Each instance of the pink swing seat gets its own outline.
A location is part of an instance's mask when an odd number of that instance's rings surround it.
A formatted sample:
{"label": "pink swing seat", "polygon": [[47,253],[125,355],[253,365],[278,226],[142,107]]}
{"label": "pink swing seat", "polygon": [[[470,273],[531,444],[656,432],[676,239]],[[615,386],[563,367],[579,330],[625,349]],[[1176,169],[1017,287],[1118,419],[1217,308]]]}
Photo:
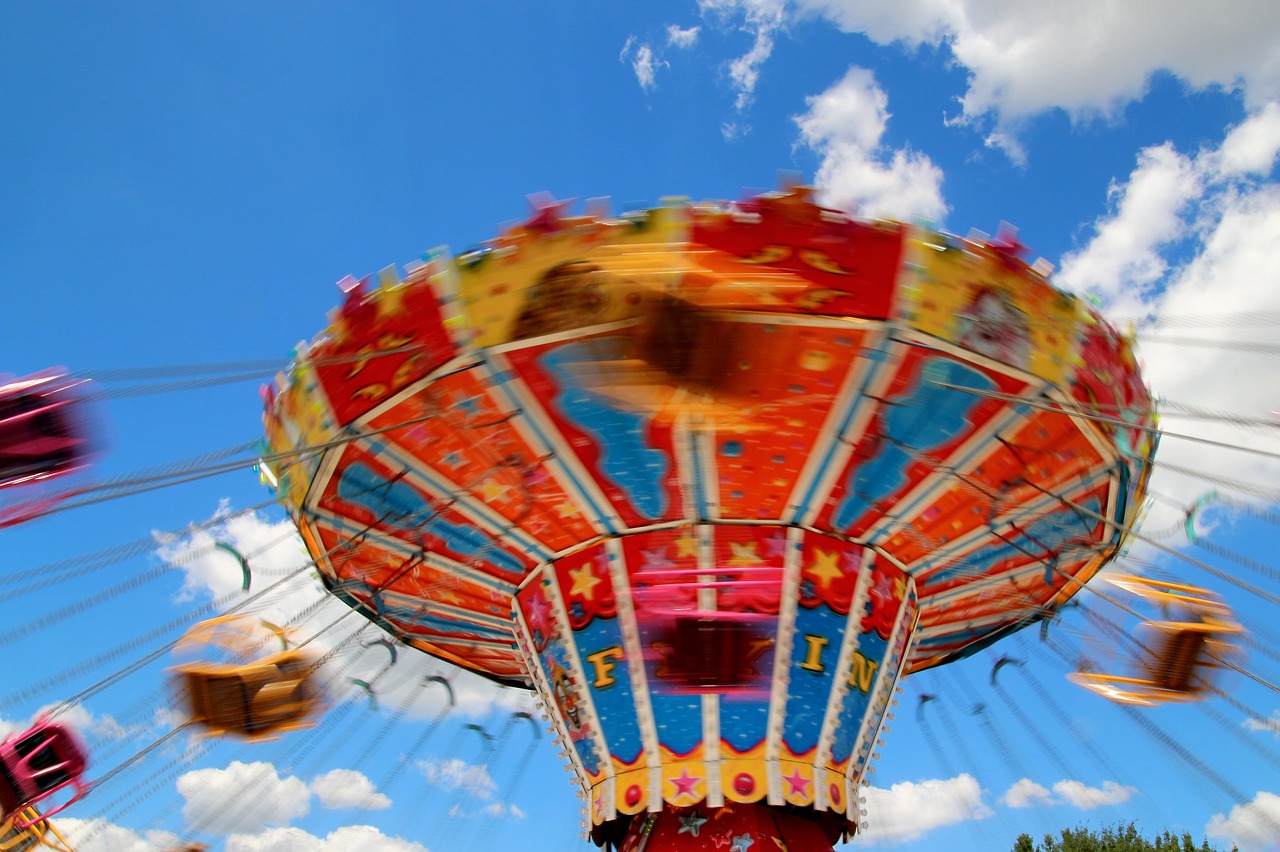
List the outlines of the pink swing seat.
{"label": "pink swing seat", "polygon": [[[82,777],[88,765],[86,751],[69,727],[42,717],[28,731],[8,737],[0,746],[0,818],[7,819],[69,787],[75,792],[66,801],[44,810],[44,818],[58,813],[87,794],[89,789]],[[29,827],[35,820],[24,825],[22,815],[14,818],[14,826],[20,829]]]}

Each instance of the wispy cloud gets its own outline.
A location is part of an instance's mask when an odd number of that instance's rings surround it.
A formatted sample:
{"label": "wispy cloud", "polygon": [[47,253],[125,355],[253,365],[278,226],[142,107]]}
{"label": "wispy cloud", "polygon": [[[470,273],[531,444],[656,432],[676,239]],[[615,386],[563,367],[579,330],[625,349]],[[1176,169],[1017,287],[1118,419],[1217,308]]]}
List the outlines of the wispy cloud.
{"label": "wispy cloud", "polygon": [[428,781],[447,790],[462,790],[473,796],[484,799],[491,799],[497,789],[497,784],[489,773],[486,765],[469,764],[459,758],[451,758],[446,760],[424,760],[416,763]]}
{"label": "wispy cloud", "polygon": [[667,43],[675,48],[686,49],[692,47],[697,41],[701,27],[697,26],[693,26],[686,29],[682,29],[677,25],[668,25],[667,30]]}

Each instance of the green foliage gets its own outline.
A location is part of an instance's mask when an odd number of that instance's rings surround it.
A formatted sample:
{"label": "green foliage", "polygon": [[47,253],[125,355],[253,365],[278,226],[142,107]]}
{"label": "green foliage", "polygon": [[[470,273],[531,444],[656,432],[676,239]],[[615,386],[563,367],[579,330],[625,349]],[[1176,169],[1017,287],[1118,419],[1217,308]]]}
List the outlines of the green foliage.
{"label": "green foliage", "polygon": [[1030,835],[1023,833],[1016,839],[1012,852],[1220,852],[1204,840],[1197,848],[1189,832],[1176,837],[1167,830],[1148,839],[1139,833],[1134,822],[1094,829],[1083,826],[1062,830],[1060,836],[1045,835],[1041,843],[1035,844]]}

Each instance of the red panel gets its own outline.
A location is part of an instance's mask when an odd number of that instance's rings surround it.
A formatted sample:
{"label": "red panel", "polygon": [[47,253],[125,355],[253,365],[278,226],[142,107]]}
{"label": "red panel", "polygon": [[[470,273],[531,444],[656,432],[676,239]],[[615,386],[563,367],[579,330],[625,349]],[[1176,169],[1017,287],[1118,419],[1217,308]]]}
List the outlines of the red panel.
{"label": "red panel", "polygon": [[745,414],[742,430],[724,429],[715,432],[719,517],[735,519],[781,519],[796,480],[815,447],[818,435],[844,378],[860,353],[868,332],[846,329],[814,328],[756,323],[738,323],[741,350],[750,354],[732,368],[733,378],[726,391],[739,401]]}
{"label": "red panel", "polygon": [[495,400],[495,394],[479,371],[465,371],[441,378],[423,390],[370,420],[371,429],[390,429],[379,438],[397,443],[406,457],[416,458],[480,502],[554,551],[566,549],[594,536],[594,529],[557,481],[545,458],[539,457],[511,424],[512,415]]}
{"label": "red panel", "polygon": [[[694,219],[693,242],[725,253],[697,252],[696,245],[692,257],[709,272],[724,274],[726,282],[750,281],[753,273],[761,273],[759,285],[769,289],[773,297],[783,302],[770,306],[745,303],[741,307],[877,319],[890,317],[903,242],[901,228],[853,222],[840,215],[827,215],[792,196],[784,198],[760,197],[740,205],[744,212],[760,217],[756,220],[729,214],[700,215]],[[776,280],[779,272],[789,273],[790,282],[773,289],[766,275]]]}
{"label": "red panel", "polygon": [[338,422],[345,425],[453,357],[455,352],[442,321],[435,292],[425,280],[365,296],[365,283],[351,292],[327,336],[312,350],[311,358]]}

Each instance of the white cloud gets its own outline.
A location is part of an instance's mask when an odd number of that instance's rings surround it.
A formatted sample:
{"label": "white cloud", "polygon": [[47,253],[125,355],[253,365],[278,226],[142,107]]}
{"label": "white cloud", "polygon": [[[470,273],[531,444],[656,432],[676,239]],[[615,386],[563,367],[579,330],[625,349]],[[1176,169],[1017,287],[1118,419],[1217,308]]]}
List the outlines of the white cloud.
{"label": "white cloud", "polygon": [[418,761],[417,765],[429,782],[448,790],[463,790],[470,795],[483,799],[491,799],[497,789],[497,784],[489,773],[486,765],[474,765],[457,758],[452,758],[445,760],[428,760]]}
{"label": "white cloud", "polygon": [[686,29],[682,29],[676,25],[668,25],[667,30],[668,44],[677,48],[686,49],[691,47],[696,43],[700,30],[700,26],[693,26]]}
{"label": "white cloud", "polygon": [[1023,778],[1011,786],[1000,800],[1007,806],[1013,808],[1028,808],[1054,804],[1068,804],[1080,809],[1088,810],[1107,805],[1117,804],[1128,800],[1137,789],[1106,780],[1100,787],[1091,787],[1079,781],[1071,780],[1060,780],[1053,785],[1052,791],[1029,779]]}
{"label": "white cloud", "polygon": [[259,834],[245,835],[238,834],[228,837],[225,848],[226,852],[350,852],[355,849],[361,852],[428,852],[428,848],[418,843],[384,835],[375,827],[364,825],[339,827],[324,838],[320,838],[294,827],[270,829]]}
{"label": "white cloud", "polygon": [[502,802],[492,802],[476,809],[476,802],[455,802],[447,812],[450,817],[461,819],[471,819],[477,817],[507,819],[514,821],[522,821],[525,817],[525,812],[517,806]]}
{"label": "white cloud", "polygon": [[1248,316],[1280,313],[1280,289],[1268,285],[1280,264],[1280,184],[1266,179],[1280,145],[1279,107],[1268,106],[1225,135],[1222,146],[1183,155],[1167,144],[1143,150],[1128,181],[1112,186],[1113,212],[1094,223],[1091,239],[1078,251],[1063,257],[1057,283],[1076,290],[1090,289],[1102,296],[1107,314],[1137,320],[1144,373],[1154,392],[1165,400],[1163,426],[1167,432],[1160,445],[1150,491],[1161,496],[1147,521],[1147,529],[1163,529],[1179,522],[1186,507],[1214,485],[1206,479],[1177,472],[1176,467],[1270,488],[1280,477],[1280,464],[1274,459],[1176,438],[1179,432],[1229,444],[1280,453],[1280,440],[1273,429],[1249,429],[1220,420],[1178,418],[1178,403],[1246,417],[1265,418],[1277,407],[1272,383],[1257,380],[1273,371],[1271,356],[1247,349],[1247,345],[1280,346],[1280,328],[1248,321]]}
{"label": "white cloud", "polygon": [[267,826],[279,826],[306,815],[310,809],[310,791],[304,781],[292,776],[281,778],[273,765],[265,762],[245,763],[234,761],[224,769],[211,768],[194,770],[179,777],[177,784],[178,792],[186,801],[183,807],[183,817],[193,830],[215,834],[254,833]]}
{"label": "white cloud", "polygon": [[108,822],[100,818],[86,819],[59,817],[54,825],[67,839],[71,847],[79,852],[154,852],[158,849],[168,849],[176,846],[179,837],[169,832],[150,830],[142,834]]}
{"label": "white cloud", "polygon": [[1053,802],[1052,795],[1049,790],[1041,785],[1026,778],[1023,778],[1012,785],[1000,800],[1007,806],[1014,808],[1023,808],[1034,807]]}
{"label": "white cloud", "polygon": [[1262,790],[1247,805],[1235,805],[1228,815],[1215,814],[1205,828],[1207,838],[1235,844],[1241,852],[1262,852],[1267,849],[1272,849],[1280,839],[1280,796]]}
{"label": "white cloud", "polygon": [[1241,91],[1250,108],[1257,108],[1280,95],[1280,42],[1274,36],[1280,24],[1280,6],[1269,0],[1245,0],[1227,5],[1190,2],[1146,4],[1093,0],[1047,7],[991,0],[793,0],[699,0],[702,11],[743,19],[743,28],[756,33],[749,69],[740,84],[748,101],[772,45],[772,37],[791,17],[824,17],[845,32],[859,32],[881,45],[899,42],[910,48],[923,44],[945,47],[968,74],[967,89],[960,98],[961,120],[994,126],[986,141],[1018,155],[1018,131],[1029,118],[1052,109],[1062,109],[1075,120],[1116,116],[1124,105],[1143,96],[1156,72],[1169,72],[1191,89],[1221,88]]}
{"label": "white cloud", "polygon": [[1216,169],[1223,176],[1241,176],[1249,174],[1265,176],[1273,169],[1280,146],[1280,102],[1272,101],[1230,132],[1220,148]]}
{"label": "white cloud", "polygon": [[650,90],[654,87],[655,67],[660,64],[665,67],[666,63],[655,59],[652,49],[648,44],[641,44],[637,50],[632,65],[638,81],[643,89]]}
{"label": "white cloud", "polygon": [[1136,316],[1143,312],[1143,304],[1151,298],[1151,287],[1167,272],[1167,264],[1159,251],[1182,235],[1187,226],[1181,214],[1203,193],[1202,181],[1191,159],[1175,151],[1169,143],[1145,149],[1139,154],[1138,164],[1123,186],[1112,181],[1107,193],[1113,204],[1113,213],[1095,222],[1095,234],[1085,250],[1065,256],[1055,283],[1071,291],[1096,293],[1108,303],[1108,309],[1120,315]]}
{"label": "white cloud", "polygon": [[843,78],[824,92],[806,99],[807,111],[794,119],[801,132],[801,141],[822,157],[814,183],[822,188],[822,203],[865,216],[941,219],[947,209],[941,193],[942,172],[927,156],[905,149],[887,152],[881,144],[889,117],[887,96],[867,69],[851,66]]}
{"label": "white cloud", "polygon": [[[210,520],[226,517],[223,522],[204,527],[183,538],[157,533],[160,558],[183,569],[186,577],[177,602],[211,598],[243,599],[302,566],[307,560],[304,547],[291,520],[268,521],[257,512],[228,516],[228,503],[224,500]],[[319,588],[318,583],[304,579],[296,585],[289,584],[284,591],[309,603],[316,597],[310,591]],[[249,592],[242,591],[244,574],[236,557],[218,545],[226,544],[245,557],[251,572],[251,588]],[[303,601],[276,602],[272,614],[278,616],[288,614],[289,604]],[[272,594],[273,601],[280,597]]]}
{"label": "white cloud", "polygon": [[1088,810],[1103,806],[1121,803],[1128,800],[1137,789],[1122,785],[1112,781],[1104,781],[1101,787],[1091,787],[1075,780],[1063,780],[1054,784],[1053,790],[1063,801],[1081,809]]}
{"label": "white cloud", "polygon": [[368,810],[380,810],[391,807],[391,800],[384,794],[376,791],[372,782],[361,772],[349,769],[335,769],[311,779],[310,788],[326,809],[358,808]]}
{"label": "white cloud", "polygon": [[863,788],[866,797],[867,825],[855,838],[854,844],[903,844],[916,840],[935,828],[968,820],[985,819],[994,813],[982,800],[982,790],[977,781],[967,773],[951,779],[896,783],[889,790],[873,787]]}

